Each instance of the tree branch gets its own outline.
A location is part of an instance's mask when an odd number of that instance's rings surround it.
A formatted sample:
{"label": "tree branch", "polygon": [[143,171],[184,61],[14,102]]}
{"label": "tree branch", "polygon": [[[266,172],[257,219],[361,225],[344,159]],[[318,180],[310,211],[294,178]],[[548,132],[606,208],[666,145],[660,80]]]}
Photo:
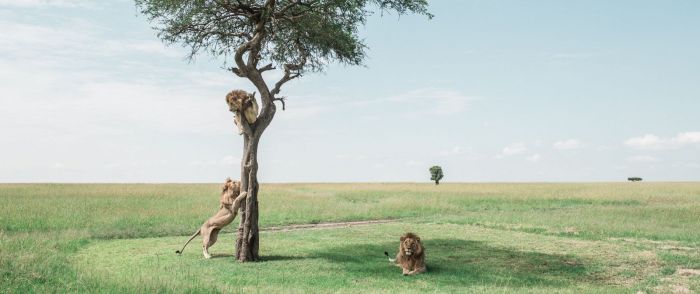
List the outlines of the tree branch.
{"label": "tree branch", "polygon": [[232,67],[228,69],[236,75],[243,78],[247,77],[247,75],[236,67]]}
{"label": "tree branch", "polygon": [[296,1],[292,1],[283,7],[282,7],[278,13],[278,14],[282,14],[287,13],[285,12],[295,6],[300,5],[302,2],[302,0],[294,0]]}
{"label": "tree branch", "polygon": [[273,101],[280,101],[282,104],[282,108],[284,112],[286,110],[286,106],[285,103],[286,97],[281,97],[277,98],[274,98]]}
{"label": "tree branch", "polygon": [[236,74],[241,77],[247,77],[249,68],[248,67],[243,60],[243,56],[246,52],[250,50],[252,40],[247,42],[241,46],[237,49],[234,56],[234,60],[238,67],[236,68],[232,68],[232,71]]}
{"label": "tree branch", "polygon": [[285,73],[283,77],[276,83],[274,88],[271,90],[270,94],[273,96],[277,94],[281,91],[281,87],[287,82],[293,79],[301,76],[301,73],[297,72],[292,74],[291,70],[287,69],[290,67],[287,65],[285,65]]}
{"label": "tree branch", "polygon": [[265,66],[258,69],[258,71],[262,73],[262,72],[270,70],[274,70],[275,68],[272,63],[266,65]]}
{"label": "tree branch", "polygon": [[[234,59],[238,67],[238,73],[234,72],[239,76],[244,75],[242,76],[248,77],[251,69],[255,70],[258,62],[258,55],[265,32],[265,26],[266,20],[264,19],[265,15],[264,11],[261,9],[255,12],[255,15],[249,16],[252,18],[257,18],[253,37],[249,39],[246,43],[237,49],[235,54]],[[272,9],[275,4],[275,0],[268,0],[265,6],[268,9]],[[248,51],[248,58],[247,65],[243,60],[243,55]],[[236,1],[239,5],[243,5],[240,1]],[[256,10],[251,8],[254,12]]]}
{"label": "tree branch", "polygon": [[266,25],[270,16],[274,10],[276,4],[276,0],[267,0],[262,9],[256,16],[257,20],[256,24],[253,38],[251,40],[251,46],[250,51],[248,57],[248,68],[256,68],[258,62],[260,58],[259,54],[262,44],[263,39],[266,34]]}
{"label": "tree branch", "polygon": [[307,61],[307,57],[309,53],[304,47],[298,39],[294,42],[297,48],[301,54],[301,60],[296,64],[284,64],[284,75],[275,85],[275,86],[270,93],[273,97],[281,91],[281,88],[285,83],[302,75],[303,69]]}
{"label": "tree branch", "polygon": [[[281,11],[276,12],[274,15],[275,18],[280,18],[289,20],[293,20],[293,19],[303,15],[310,11],[314,9],[315,4],[319,3],[319,0],[316,0],[305,2],[301,0],[297,0],[292,2],[291,2],[286,5],[279,10]],[[300,12],[289,15],[287,11],[296,6],[304,6],[308,8],[304,11]]]}
{"label": "tree branch", "polygon": [[218,5],[226,9],[226,11],[237,15],[243,15],[249,17],[255,13],[259,12],[259,7],[257,10],[254,6],[243,4],[241,1],[237,0],[235,5],[230,2],[232,1],[227,0],[225,1],[215,1]]}

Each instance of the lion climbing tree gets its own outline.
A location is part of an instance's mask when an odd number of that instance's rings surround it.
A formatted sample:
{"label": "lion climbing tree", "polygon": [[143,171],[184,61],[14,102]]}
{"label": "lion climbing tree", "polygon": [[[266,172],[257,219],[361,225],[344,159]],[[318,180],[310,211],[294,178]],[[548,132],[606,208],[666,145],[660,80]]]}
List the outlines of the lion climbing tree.
{"label": "lion climbing tree", "polygon": [[[248,192],[246,203],[241,207],[240,220],[236,245],[236,258],[240,261],[254,261],[259,259],[258,204],[258,146],[261,136],[276,114],[276,102],[280,102],[284,110],[285,104],[284,97],[278,96],[284,84],[309,72],[322,72],[331,61],[347,65],[361,65],[365,57],[366,46],[357,31],[376,10],[383,15],[399,15],[411,13],[432,17],[427,8],[427,0],[135,0],[140,12],[146,15],[161,39],[168,44],[180,44],[190,50],[188,57],[192,60],[198,53],[205,53],[231,61],[229,71],[237,76],[248,80],[260,97],[260,108],[254,119],[248,120],[247,108],[232,111],[243,113],[244,119],[236,118],[243,139],[243,152],[241,166],[241,189]],[[265,71],[281,70],[281,79],[269,83],[261,77]]]}

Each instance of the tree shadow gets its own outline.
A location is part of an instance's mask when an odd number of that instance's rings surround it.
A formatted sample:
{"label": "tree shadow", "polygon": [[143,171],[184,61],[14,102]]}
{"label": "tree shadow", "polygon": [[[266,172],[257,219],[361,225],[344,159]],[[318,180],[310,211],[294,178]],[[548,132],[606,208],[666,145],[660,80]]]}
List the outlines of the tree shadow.
{"label": "tree shadow", "polygon": [[[407,279],[426,279],[437,285],[493,285],[515,287],[538,286],[561,287],[579,283],[596,283],[596,279],[589,274],[591,270],[579,258],[569,255],[561,255],[519,251],[515,249],[489,246],[486,242],[452,239],[425,240],[427,272]],[[324,252],[315,252],[309,257],[325,259],[340,266],[347,274],[356,278],[371,277],[376,279],[397,280],[401,275],[401,269],[390,263],[383,253],[387,250],[393,256],[398,250],[398,242],[338,246]]]}
{"label": "tree shadow", "polygon": [[235,254],[229,253],[211,253],[212,257],[211,257],[212,259],[221,258],[230,258],[235,257]]}
{"label": "tree shadow", "polygon": [[[307,257],[301,256],[295,256],[273,255],[266,255],[261,257],[260,261],[263,262],[285,261],[296,260],[300,260],[307,259]],[[212,259],[223,258],[235,258],[235,254],[229,253],[212,253]]]}
{"label": "tree shadow", "polygon": [[265,255],[260,257],[262,262],[282,261],[299,260],[307,259],[307,257],[301,256],[294,256],[274,255]]}

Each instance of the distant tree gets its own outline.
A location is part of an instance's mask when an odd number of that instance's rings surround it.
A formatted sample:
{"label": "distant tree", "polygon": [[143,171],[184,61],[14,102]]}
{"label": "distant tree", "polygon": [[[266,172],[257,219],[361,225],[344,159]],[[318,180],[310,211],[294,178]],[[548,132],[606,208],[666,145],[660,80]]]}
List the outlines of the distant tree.
{"label": "distant tree", "polygon": [[442,169],[440,166],[432,166],[429,170],[431,174],[431,179],[433,182],[434,180],[436,185],[439,185],[439,181],[444,177]]}
{"label": "distant tree", "polygon": [[640,177],[628,177],[628,181],[634,182],[638,181],[642,181],[642,178]]}
{"label": "distant tree", "polygon": [[[243,152],[241,160],[241,191],[247,191],[246,203],[242,204],[236,246],[236,258],[240,261],[259,261],[258,194],[258,144],[262,134],[271,122],[276,112],[275,102],[280,102],[284,111],[285,101],[280,94],[284,84],[309,72],[321,72],[332,62],[348,65],[361,65],[365,58],[366,43],[358,34],[359,29],[375,11],[400,15],[411,13],[432,17],[427,10],[427,0],[135,0],[137,7],[153,23],[159,37],[165,42],[171,44],[178,43],[190,48],[189,59],[202,52],[222,58],[234,64],[228,70],[237,76],[248,80],[255,88],[260,96],[261,104],[259,116],[239,120],[243,139]],[[276,69],[282,70],[279,80],[274,83],[264,80],[262,73]],[[420,35],[415,39],[420,42]]]}

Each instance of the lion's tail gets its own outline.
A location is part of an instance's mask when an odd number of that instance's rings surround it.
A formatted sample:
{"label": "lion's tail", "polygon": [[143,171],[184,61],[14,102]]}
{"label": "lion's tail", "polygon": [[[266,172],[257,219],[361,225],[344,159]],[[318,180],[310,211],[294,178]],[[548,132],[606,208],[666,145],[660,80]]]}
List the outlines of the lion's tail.
{"label": "lion's tail", "polygon": [[182,253],[187,245],[197,236],[201,233],[201,228],[200,228],[190,237],[188,241],[184,244],[182,249],[176,251],[176,254],[182,254]]}
{"label": "lion's tail", "polygon": [[387,257],[390,263],[395,263],[396,261],[396,259],[393,259],[389,256],[388,252],[385,251],[384,253]]}

